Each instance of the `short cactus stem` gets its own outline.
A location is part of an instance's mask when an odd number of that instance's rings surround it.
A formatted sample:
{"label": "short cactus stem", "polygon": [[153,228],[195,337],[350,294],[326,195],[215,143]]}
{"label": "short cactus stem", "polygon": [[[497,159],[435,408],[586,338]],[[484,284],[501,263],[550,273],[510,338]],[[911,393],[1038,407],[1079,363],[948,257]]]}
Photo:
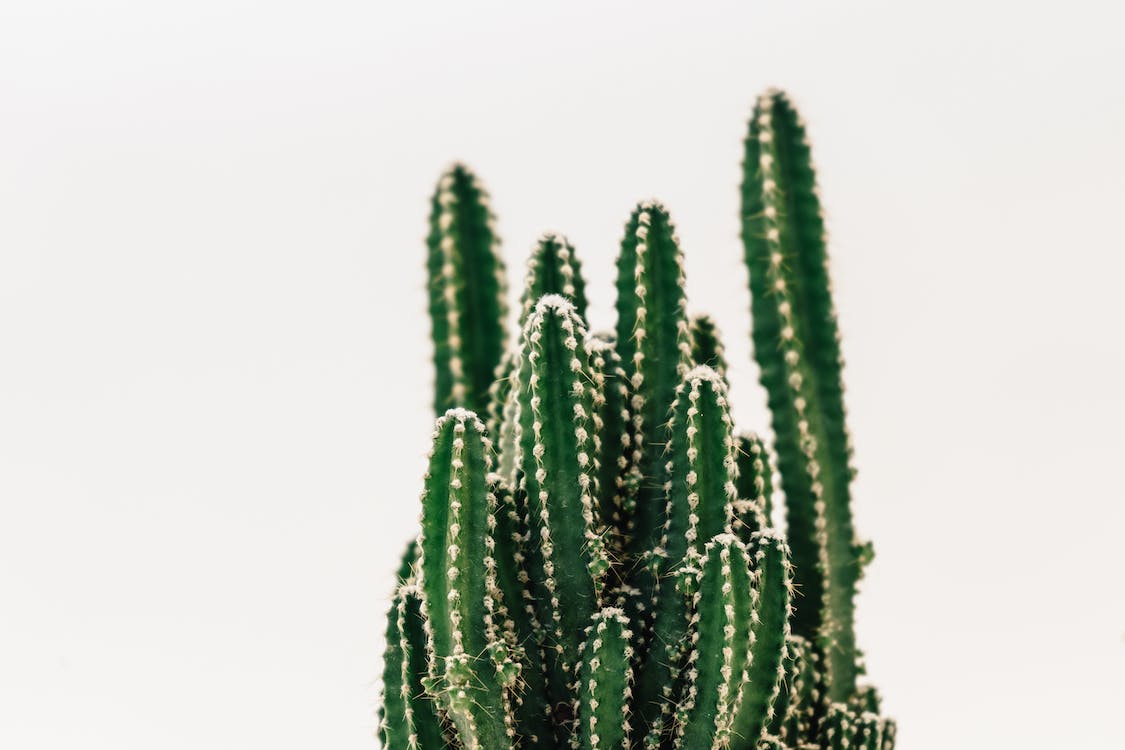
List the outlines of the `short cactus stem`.
{"label": "short cactus stem", "polygon": [[488,406],[489,390],[506,343],[504,323],[507,313],[505,268],[499,254],[499,243],[487,193],[472,173],[463,165],[455,164],[442,176],[433,197],[428,242],[429,305],[434,345],[435,384],[434,407],[437,415],[452,407],[466,407],[484,415]]}
{"label": "short cactus stem", "polygon": [[884,722],[877,714],[869,712],[863,712],[855,718],[855,747],[864,750],[882,750],[883,744]]}
{"label": "short cactus stem", "polygon": [[816,652],[803,637],[791,634],[786,641],[786,653],[783,665],[785,672],[780,691],[774,705],[774,714],[769,727],[770,733],[778,736],[793,745],[813,735],[813,723],[821,695],[821,680],[817,667],[818,662]]}
{"label": "short cactus stem", "polygon": [[733,534],[722,534],[707,543],[698,573],[698,586],[692,598],[690,649],[686,660],[684,691],[676,710],[674,746],[675,750],[694,750],[698,748],[724,748],[730,742],[733,725],[746,680],[752,624],[750,553]]}
{"label": "short cactus stem", "polygon": [[546,295],[557,294],[569,300],[574,306],[576,313],[585,321],[587,314],[587,300],[581,266],[572,246],[563,235],[548,232],[542,235],[536,243],[528,260],[524,287],[520,302],[520,323],[524,323],[539,299]]}
{"label": "short cactus stem", "polygon": [[581,648],[582,658],[577,670],[577,747],[581,750],[627,750],[630,746],[630,716],[633,680],[632,663],[633,658],[632,637],[629,620],[620,608],[608,607],[594,614]]}
{"label": "short cactus stem", "polygon": [[694,365],[704,365],[710,367],[726,382],[728,366],[725,351],[717,325],[709,315],[696,315],[691,318],[689,325],[689,333],[691,345],[691,359]]}
{"label": "short cactus stem", "polygon": [[801,635],[818,640],[826,656],[826,678],[830,699],[843,702],[854,691],[857,671],[853,620],[854,596],[860,568],[850,509],[851,447],[845,424],[839,339],[828,274],[825,231],[804,124],[784,94],[770,90],[758,100],[746,140],[742,194],[743,242],[751,280],[754,349],[769,398],[783,487],[787,498],[789,541],[793,551],[796,583],[803,595],[796,606],[793,629]]}
{"label": "short cactus stem", "polygon": [[823,750],[845,750],[857,748],[856,742],[857,718],[845,705],[833,703],[829,705],[824,719],[820,728],[820,745]]}
{"label": "short cactus stem", "polygon": [[423,681],[428,671],[421,593],[416,585],[402,584],[396,588],[388,618],[384,662],[383,692],[378,733],[384,750],[415,750],[443,747],[442,723],[433,701],[424,694]]}
{"label": "short cactus stem", "polygon": [[772,470],[767,449],[763,440],[754,433],[746,433],[738,436],[736,440],[737,452],[738,476],[736,483],[738,498],[734,505],[734,515],[733,528],[744,542],[748,542],[752,534],[772,525]]}
{"label": "short cactus stem", "polygon": [[750,654],[746,680],[734,723],[734,734],[745,739],[761,736],[773,718],[785,671],[783,656],[788,635],[791,594],[789,551],[784,539],[774,529],[764,529],[753,534],[748,548],[751,558],[753,624],[750,642]]}
{"label": "short cactus stem", "polygon": [[422,501],[423,512],[418,569],[427,634],[430,674],[427,686],[451,720],[461,745],[468,750],[505,747],[515,732],[507,694],[520,678],[520,665],[515,652],[515,634],[496,577],[496,564],[494,556],[497,503],[488,482],[492,467],[491,446],[480,420],[469,410],[451,409],[437,421]]}
{"label": "short cactus stem", "polygon": [[596,500],[598,489],[597,436],[592,434],[593,380],[585,347],[586,330],[572,303],[557,294],[540,298],[525,323],[521,337],[518,371],[518,461],[528,505],[530,582],[545,635],[550,701],[559,722],[566,725],[571,704],[570,695],[582,632],[597,609],[609,562]]}

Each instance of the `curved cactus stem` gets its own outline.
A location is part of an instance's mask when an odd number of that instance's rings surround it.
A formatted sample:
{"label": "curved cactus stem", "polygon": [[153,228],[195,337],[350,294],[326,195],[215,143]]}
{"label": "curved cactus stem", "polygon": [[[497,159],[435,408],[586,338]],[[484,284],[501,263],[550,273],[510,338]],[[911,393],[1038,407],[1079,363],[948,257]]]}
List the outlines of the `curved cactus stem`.
{"label": "curved cactus stem", "polygon": [[733,721],[738,712],[748,664],[752,622],[750,556],[745,546],[732,534],[722,534],[707,543],[698,576],[698,587],[693,596],[694,609],[691,622],[691,643],[685,669],[685,690],[676,711],[674,746],[677,750],[726,747],[731,739]]}
{"label": "curved cactus stem", "polygon": [[738,498],[734,505],[733,529],[743,541],[748,543],[751,535],[755,532],[771,526],[772,508],[772,470],[764,441],[754,433],[744,433],[736,438],[737,452],[738,476],[736,483]]}
{"label": "curved cactus stem", "polygon": [[845,424],[839,340],[828,275],[824,226],[804,124],[784,94],[770,90],[758,100],[746,140],[742,196],[743,242],[751,280],[754,349],[761,369],[761,381],[768,391],[782,479],[788,506],[788,533],[794,556],[796,584],[803,595],[795,611],[794,630],[805,637],[819,639],[826,654],[826,679],[831,700],[845,701],[855,688],[856,668],[853,602],[859,570],[857,547],[850,510],[851,447]]}
{"label": "curved cactus stem", "polygon": [[709,315],[696,315],[691,318],[689,325],[689,332],[691,347],[691,360],[694,365],[705,365],[716,371],[723,380],[727,383],[727,362],[724,348],[717,325]]}
{"label": "curved cactus stem", "polygon": [[650,597],[654,596],[655,582],[648,556],[660,540],[665,506],[664,487],[666,480],[664,449],[668,436],[666,425],[668,412],[684,372],[688,369],[691,354],[688,329],[682,252],[667,210],[656,202],[643,202],[634,210],[627,225],[617,264],[617,349],[630,382],[633,452],[629,462],[637,475],[634,517],[630,519],[629,551],[636,562],[634,584]]}
{"label": "curved cactus stem", "polygon": [[496,578],[513,625],[516,643],[515,652],[522,656],[524,665],[518,685],[511,692],[519,746],[525,750],[554,750],[554,741],[550,707],[547,701],[546,677],[541,646],[543,631],[530,590],[526,549],[527,540],[526,503],[517,500],[518,492],[498,481],[493,485],[498,504],[495,539]]}
{"label": "curved cactus stem", "polygon": [[514,651],[514,627],[508,615],[497,580],[494,553],[497,503],[488,482],[492,466],[491,445],[476,414],[463,409],[451,409],[437,421],[422,500],[422,528],[418,574],[422,592],[430,665],[427,691],[434,694],[450,719],[464,750],[485,750],[508,747],[515,733],[507,693],[520,679],[520,664]]}
{"label": "curved cactus stem", "polygon": [[748,549],[751,555],[753,587],[751,593],[754,614],[746,681],[732,731],[739,739],[731,746],[751,748],[763,734],[774,715],[785,670],[783,660],[789,628],[791,592],[789,550],[782,536],[771,528],[753,533]]}
{"label": "curved cactus stem", "polygon": [[522,327],[540,297],[551,294],[558,294],[572,302],[578,315],[585,321],[587,317],[587,300],[581,264],[568,240],[560,234],[548,232],[543,234],[536,243],[528,260],[524,288],[521,296],[520,323]]}
{"label": "curved cactus stem", "polygon": [[822,750],[844,750],[856,747],[856,718],[845,704],[833,703],[828,706],[826,714],[819,730],[819,740]]}
{"label": "curved cactus stem", "polygon": [[595,440],[590,432],[592,407],[591,376],[584,342],[586,330],[572,303],[558,295],[548,295],[537,302],[523,327],[518,374],[518,459],[529,510],[529,571],[540,622],[544,625],[549,697],[557,724],[566,727],[570,722],[572,709],[571,692],[582,632],[598,605],[609,562],[596,507],[598,466]]}
{"label": "curved cactus stem", "polygon": [[633,651],[629,620],[620,608],[608,607],[594,614],[592,623],[585,631],[585,641],[581,648],[582,658],[577,670],[577,703],[576,712],[578,720],[577,747],[581,750],[627,750],[630,746],[630,712],[633,678],[632,667]]}
{"label": "curved cactus stem", "polygon": [[601,522],[607,527],[611,554],[619,560],[624,556],[626,519],[630,512],[628,497],[629,418],[627,378],[615,349],[612,334],[596,334],[587,336],[586,345],[590,360],[590,371],[593,378],[593,419],[594,433],[599,439],[598,463],[599,467],[598,484]]}
{"label": "curved cactus stem", "polygon": [[463,165],[455,164],[443,174],[433,197],[428,243],[429,306],[434,344],[435,386],[434,409],[438,415],[452,407],[466,407],[483,414],[487,412],[489,391],[506,342],[504,325],[507,313],[505,269],[499,254],[499,240],[496,235],[488,195],[472,173]]}
{"label": "curved cactus stem", "polygon": [[725,383],[709,366],[701,365],[690,370],[677,388],[669,422],[667,507],[660,545],[656,551],[659,574],[650,654],[639,671],[638,701],[646,730],[655,726],[658,735],[664,732],[675,708],[674,688],[685,648],[691,605],[672,584],[674,573],[686,562],[697,566],[707,540],[730,529],[732,504],[737,498],[735,487],[737,471]]}
{"label": "curved cactus stem", "polygon": [[407,583],[396,588],[388,618],[385,643],[383,688],[378,734],[384,750],[416,750],[439,749],[444,747],[442,723],[433,700],[424,693],[423,680],[428,670],[425,633],[421,609],[422,603],[420,589]]}

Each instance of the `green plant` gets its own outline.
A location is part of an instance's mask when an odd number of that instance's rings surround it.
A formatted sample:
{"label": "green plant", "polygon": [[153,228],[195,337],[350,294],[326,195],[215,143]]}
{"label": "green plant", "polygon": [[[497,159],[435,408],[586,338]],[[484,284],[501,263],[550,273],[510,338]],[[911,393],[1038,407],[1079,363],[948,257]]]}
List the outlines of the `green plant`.
{"label": "green plant", "polygon": [[668,211],[654,201],[637,205],[627,224],[617,265],[617,333],[589,334],[581,266],[565,237],[544,235],[533,250],[520,303],[519,339],[510,349],[504,340],[505,282],[486,194],[466,167],[456,165],[442,178],[433,200],[429,246],[430,299],[435,345],[437,423],[422,495],[422,530],[405,553],[388,625],[380,737],[387,750],[566,748],[593,750],[741,748],[892,748],[895,724],[881,717],[875,689],[856,685],[862,670],[853,632],[853,596],[870,548],[855,541],[850,512],[851,449],[844,426],[838,335],[828,280],[822,218],[803,124],[783,94],[773,90],[760,97],[749,125],[742,191],[743,237],[751,281],[754,347],[771,407],[777,459],[786,500],[787,538],[772,526],[772,472],[768,447],[756,434],[735,434],[728,405],[725,353],[715,324],[707,317],[688,319],[681,249]]}

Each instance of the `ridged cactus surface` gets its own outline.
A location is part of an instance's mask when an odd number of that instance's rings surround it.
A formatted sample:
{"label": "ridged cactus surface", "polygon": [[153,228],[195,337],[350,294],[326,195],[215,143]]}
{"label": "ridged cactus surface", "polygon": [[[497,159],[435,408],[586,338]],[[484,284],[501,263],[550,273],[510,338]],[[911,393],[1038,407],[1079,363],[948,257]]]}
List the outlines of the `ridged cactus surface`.
{"label": "ridged cactus surface", "polygon": [[[756,432],[737,431],[731,417],[726,354],[718,328],[706,314],[689,317],[682,250],[668,209],[653,200],[639,203],[628,218],[617,264],[615,333],[590,333],[583,271],[574,247],[561,234],[544,233],[531,249],[513,344],[506,337],[507,284],[486,192],[471,171],[458,164],[443,175],[433,198],[428,263],[434,353],[436,422],[421,502],[421,531],[406,549],[388,618],[379,737],[386,750],[644,750],[893,748],[896,725],[881,716],[878,693],[856,682],[862,672],[853,629],[853,594],[870,549],[856,541],[851,518],[851,447],[845,427],[839,339],[828,278],[824,228],[804,126],[786,96],[771,90],[759,99],[750,123],[741,196],[745,258],[750,271],[754,346],[772,414],[772,446]],[[773,526],[774,466],[785,494],[786,532]]]}

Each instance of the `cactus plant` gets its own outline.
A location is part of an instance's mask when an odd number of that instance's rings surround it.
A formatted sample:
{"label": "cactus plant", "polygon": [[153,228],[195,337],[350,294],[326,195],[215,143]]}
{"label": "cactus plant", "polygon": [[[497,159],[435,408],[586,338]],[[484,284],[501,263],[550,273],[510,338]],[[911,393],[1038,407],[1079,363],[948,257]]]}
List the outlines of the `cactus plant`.
{"label": "cactus plant", "polygon": [[[503,750],[507,748],[606,750],[893,748],[896,725],[881,716],[878,693],[857,681],[863,670],[853,631],[853,596],[870,548],[856,541],[850,512],[851,446],[845,431],[839,342],[827,272],[823,226],[804,126],[786,96],[771,90],[758,100],[747,134],[742,195],[743,237],[752,298],[753,343],[772,414],[773,447],[755,433],[736,432],[730,412],[726,355],[717,326],[707,315],[688,316],[682,251],[669,211],[654,200],[637,204],[626,224],[617,266],[617,326],[612,334],[589,332],[585,283],[575,248],[560,234],[543,234],[533,248],[518,309],[518,336],[510,348],[505,341],[506,280],[486,193],[469,169],[458,164],[442,176],[433,200],[428,266],[434,351],[436,424],[422,495],[421,530],[404,555],[388,621],[379,736],[386,750]],[[787,533],[773,526],[774,465],[785,494]]]}

